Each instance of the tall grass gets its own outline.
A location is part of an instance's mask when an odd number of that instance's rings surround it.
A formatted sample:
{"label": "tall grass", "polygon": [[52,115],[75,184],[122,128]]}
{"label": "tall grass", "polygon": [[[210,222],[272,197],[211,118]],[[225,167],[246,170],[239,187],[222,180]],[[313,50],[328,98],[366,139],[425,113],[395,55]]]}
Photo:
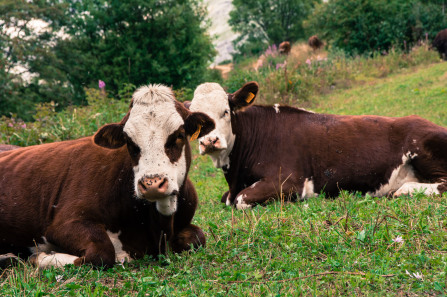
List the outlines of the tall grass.
{"label": "tall grass", "polygon": [[348,57],[342,52],[334,52],[328,53],[322,50],[313,51],[305,44],[294,45],[289,56],[284,56],[270,49],[256,62],[240,68],[236,65],[224,85],[229,92],[233,92],[242,86],[245,81],[254,80],[260,84],[258,103],[270,104],[281,103],[306,107],[312,104],[313,97],[327,94],[340,89],[346,89],[354,85],[363,84],[378,78],[383,78],[395,73],[401,72],[414,66],[421,65],[428,65],[440,61],[438,53],[430,50],[424,45],[413,48],[409,53],[403,53],[395,49],[384,55],[376,54],[372,57]]}

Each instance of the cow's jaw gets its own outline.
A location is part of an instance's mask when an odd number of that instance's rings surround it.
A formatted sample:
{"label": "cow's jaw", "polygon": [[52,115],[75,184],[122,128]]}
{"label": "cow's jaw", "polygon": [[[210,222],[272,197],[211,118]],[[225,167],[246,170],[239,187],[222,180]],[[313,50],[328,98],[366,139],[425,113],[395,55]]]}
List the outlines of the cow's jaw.
{"label": "cow's jaw", "polygon": [[[167,154],[165,146],[170,135],[174,134],[184,123],[183,119],[177,111],[172,94],[167,87],[166,93],[156,94],[152,94],[146,87],[145,92],[135,92],[133,106],[128,119],[124,127],[124,131],[131,140],[140,150],[139,158],[133,168],[134,174],[134,186],[137,197],[151,201],[155,201],[157,209],[162,215],[171,215],[177,210],[177,197],[180,187],[184,183],[187,172],[187,163],[185,153],[185,145],[181,149],[181,153],[174,159]],[[143,178],[159,178],[167,179],[168,184],[167,188],[162,190],[164,192],[153,195],[143,193],[140,183]]]}
{"label": "cow's jaw", "polygon": [[202,155],[206,154],[210,156],[215,167],[229,169],[229,156],[233,148],[235,140],[235,136],[232,132],[230,108],[228,101],[228,96],[221,86],[216,83],[204,83],[197,88],[190,106],[190,110],[203,112],[213,119],[215,123],[215,129],[205,136],[199,139],[199,150]]}

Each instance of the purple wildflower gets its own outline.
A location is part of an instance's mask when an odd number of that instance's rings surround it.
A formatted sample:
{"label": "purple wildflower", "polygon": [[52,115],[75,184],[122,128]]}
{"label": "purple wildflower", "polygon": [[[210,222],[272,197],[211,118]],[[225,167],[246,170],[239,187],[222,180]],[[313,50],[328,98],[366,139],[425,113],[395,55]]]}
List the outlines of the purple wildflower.
{"label": "purple wildflower", "polygon": [[104,81],[100,80],[99,80],[98,84],[100,89],[104,89],[106,85]]}

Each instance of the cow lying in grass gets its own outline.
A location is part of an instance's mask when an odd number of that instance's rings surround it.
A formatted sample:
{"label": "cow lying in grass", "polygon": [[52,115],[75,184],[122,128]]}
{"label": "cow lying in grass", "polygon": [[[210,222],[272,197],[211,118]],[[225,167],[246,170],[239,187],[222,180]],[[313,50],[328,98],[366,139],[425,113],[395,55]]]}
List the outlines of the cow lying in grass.
{"label": "cow lying in grass", "polygon": [[359,191],[376,196],[388,195],[392,193],[396,195],[411,193],[418,189],[423,189],[426,194],[437,194],[447,191],[447,130],[417,116],[397,118],[374,116],[341,116],[315,113],[287,106],[261,106],[253,105],[258,91],[258,84],[250,81],[233,94],[227,94],[220,85],[213,83],[205,83],[196,88],[190,107],[190,111],[207,113],[215,122],[217,127],[206,136],[199,139],[199,147],[201,154],[208,154],[216,167],[223,169],[229,188],[222,198],[222,202],[242,209],[280,197],[280,192],[290,199],[305,199],[323,191],[330,196],[337,196],[340,190]]}
{"label": "cow lying in grass", "polygon": [[[175,100],[172,90],[162,85],[150,85],[139,88],[134,94],[129,111],[120,123],[106,125],[99,129],[94,136],[76,140],[26,147],[0,153],[0,254],[12,253],[26,256],[33,252],[32,259],[39,267],[90,264],[99,267],[110,267],[117,261],[130,260],[147,255],[156,255],[165,252],[167,248],[178,252],[205,245],[205,237],[200,228],[191,224],[197,204],[197,193],[187,176],[191,161],[189,139],[203,136],[214,128],[214,122],[205,114],[190,112]],[[12,256],[2,256],[3,265]]]}

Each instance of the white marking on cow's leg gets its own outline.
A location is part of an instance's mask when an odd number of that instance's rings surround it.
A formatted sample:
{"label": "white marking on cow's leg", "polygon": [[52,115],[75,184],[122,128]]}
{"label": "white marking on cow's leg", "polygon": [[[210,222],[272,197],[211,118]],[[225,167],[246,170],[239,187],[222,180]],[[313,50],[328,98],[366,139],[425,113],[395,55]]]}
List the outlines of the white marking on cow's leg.
{"label": "white marking on cow's leg", "polygon": [[41,253],[36,254],[34,260],[33,260],[36,265],[41,269],[45,269],[51,267],[62,267],[68,264],[74,264],[74,261],[79,258],[76,256],[71,255],[62,253],[58,253],[48,254],[44,252],[39,252]]}
{"label": "white marking on cow's leg", "polygon": [[372,196],[381,196],[388,195],[390,192],[395,191],[400,188],[404,184],[410,182],[419,182],[415,175],[413,168],[410,163],[411,159],[415,158],[418,154],[413,154],[410,152],[408,152],[402,156],[402,164],[395,169],[393,171],[387,183],[381,185],[379,189],[372,193],[370,192],[366,193]]}
{"label": "white marking on cow's leg", "polygon": [[303,185],[303,190],[301,195],[301,199],[304,200],[316,196],[316,194],[314,191],[314,185],[313,181],[306,178]]}
{"label": "white marking on cow's leg", "polygon": [[230,192],[229,192],[226,198],[226,206],[230,206],[231,204],[231,200],[230,199],[231,195]]}
{"label": "white marking on cow's leg", "polygon": [[247,195],[246,194],[242,194],[238,196],[237,195],[236,202],[236,208],[239,210],[243,209],[252,208],[252,205],[248,204],[245,203],[243,199],[247,197]]}
{"label": "white marking on cow's leg", "polygon": [[159,212],[164,215],[168,216],[173,214],[177,209],[177,196],[169,196],[169,197],[162,200],[158,200],[156,203],[156,207]]}
{"label": "white marking on cow's leg", "polygon": [[426,183],[408,182],[403,185],[395,192],[394,196],[407,195],[413,196],[414,191],[422,191],[427,195],[440,194],[438,187],[441,183],[436,183],[432,184]]}
{"label": "white marking on cow's leg", "polygon": [[274,108],[276,112],[276,113],[280,113],[279,106],[279,104],[274,104]]}
{"label": "white marking on cow's leg", "polygon": [[33,246],[28,248],[31,253],[33,254],[37,254],[41,252],[47,253],[48,254],[58,252],[63,252],[57,246],[50,243],[47,240],[43,235],[42,238],[42,239],[44,243],[40,243],[35,246]]}
{"label": "white marking on cow's leg", "polygon": [[121,233],[121,231],[114,233],[110,231],[106,231],[114,247],[115,253],[115,258],[118,263],[128,262],[133,261],[131,257],[128,253],[123,250],[123,246],[121,240],[120,242],[119,236]]}
{"label": "white marking on cow's leg", "polygon": [[249,187],[251,188],[255,188],[256,184],[260,183],[258,182],[260,181],[254,183]]}

